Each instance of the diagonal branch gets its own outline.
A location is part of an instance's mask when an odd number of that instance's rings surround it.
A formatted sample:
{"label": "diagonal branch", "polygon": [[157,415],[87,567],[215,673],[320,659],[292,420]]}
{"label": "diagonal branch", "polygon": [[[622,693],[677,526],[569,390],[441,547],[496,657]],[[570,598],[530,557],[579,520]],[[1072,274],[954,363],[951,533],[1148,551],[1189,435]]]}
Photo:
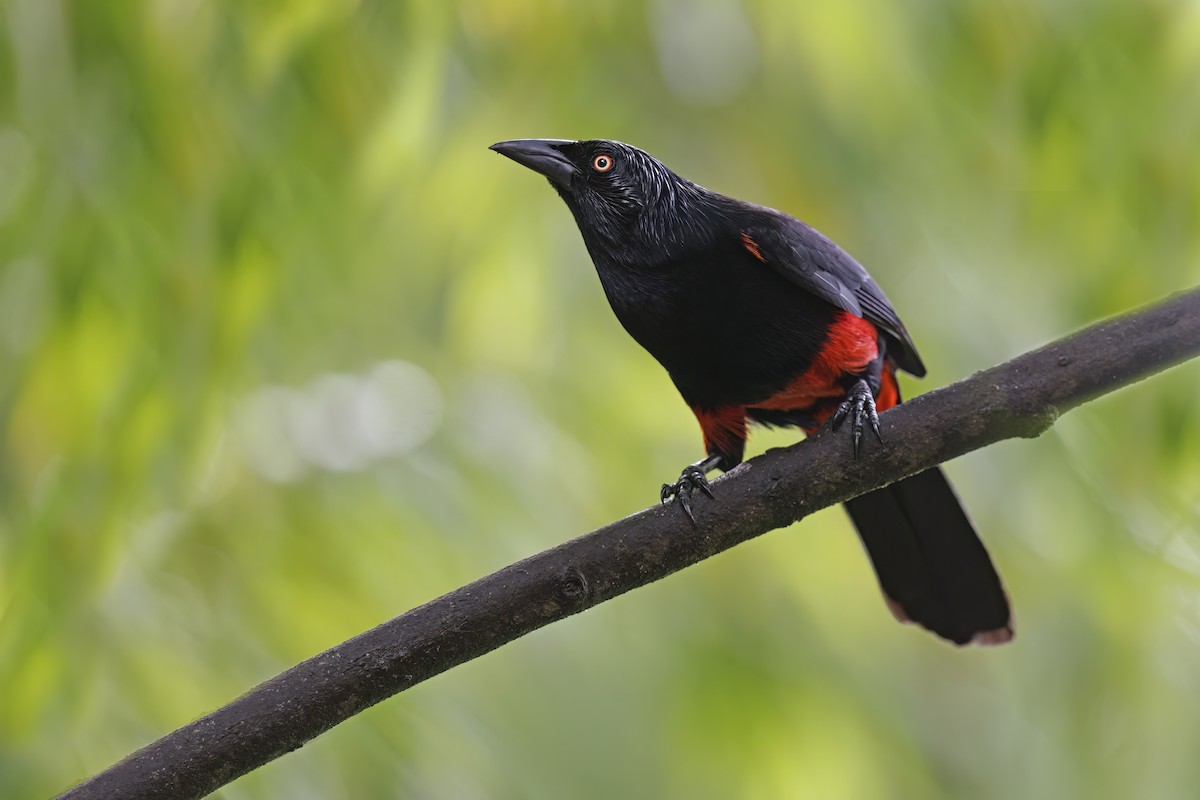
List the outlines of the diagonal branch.
{"label": "diagonal branch", "polygon": [[846,437],[825,432],[792,447],[771,451],[740,466],[715,482],[716,502],[697,498],[699,529],[693,529],[677,508],[651,508],[509,566],[447,594],[292,667],[217,710],[166,735],[61,796],[78,800],[101,798],[199,798],[301,745],[372,705],[463,662],[471,660],[536,629],[658,579],[772,529],[1001,439],[1039,436],[1060,414],[1094,398],[1200,354],[1200,287],[1176,295],[1156,305],[1096,325],[942,389],[921,395],[881,416],[883,444],[866,447],[862,459],[852,460]]}

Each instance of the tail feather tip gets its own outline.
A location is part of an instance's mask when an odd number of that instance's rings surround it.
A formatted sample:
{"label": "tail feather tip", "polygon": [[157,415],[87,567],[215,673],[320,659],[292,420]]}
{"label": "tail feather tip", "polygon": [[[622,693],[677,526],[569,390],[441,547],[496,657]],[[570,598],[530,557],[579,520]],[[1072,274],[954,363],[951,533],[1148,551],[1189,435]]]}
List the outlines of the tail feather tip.
{"label": "tail feather tip", "polygon": [[1005,644],[1011,641],[1015,635],[1012,625],[1008,624],[1003,627],[976,633],[971,640],[971,643],[983,646],[993,646]]}

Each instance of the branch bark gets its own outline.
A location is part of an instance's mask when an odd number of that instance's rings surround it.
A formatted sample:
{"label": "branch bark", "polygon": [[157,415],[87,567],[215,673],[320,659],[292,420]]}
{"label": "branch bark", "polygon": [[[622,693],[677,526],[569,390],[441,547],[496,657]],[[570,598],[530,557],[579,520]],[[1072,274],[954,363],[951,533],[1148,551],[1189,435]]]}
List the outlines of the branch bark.
{"label": "branch bark", "polygon": [[1158,304],[1109,320],[941,389],[914,398],[881,416],[883,445],[871,441],[858,461],[851,458],[847,437],[825,431],[804,442],[750,460],[715,481],[716,502],[696,497],[698,528],[692,528],[678,508],[653,507],[483,577],[290,668],[219,709],[168,734],[60,796],[74,800],[105,798],[199,798],[288,752],[374,704],[541,627],[646,584],[811,513],[1006,438],[1039,436],[1063,413],[1091,399],[1200,354],[1200,290],[1181,292]]}

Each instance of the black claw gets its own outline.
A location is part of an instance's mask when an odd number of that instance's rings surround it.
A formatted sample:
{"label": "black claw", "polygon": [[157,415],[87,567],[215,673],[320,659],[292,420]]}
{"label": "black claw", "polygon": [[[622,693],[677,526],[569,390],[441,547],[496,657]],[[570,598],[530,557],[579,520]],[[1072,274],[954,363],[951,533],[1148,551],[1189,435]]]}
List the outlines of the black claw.
{"label": "black claw", "polygon": [[681,507],[693,525],[696,525],[696,521],[690,505],[690,495],[686,493],[680,493],[678,496]]}
{"label": "black claw", "polygon": [[695,465],[689,465],[682,472],[679,480],[673,484],[663,484],[660,494],[660,501],[664,504],[672,497],[677,498],[681,507],[694,526],[696,522],[691,505],[691,499],[696,491],[701,491],[711,499],[716,500],[703,469]]}
{"label": "black claw", "polygon": [[865,380],[859,380],[850,389],[846,397],[838,406],[832,418],[832,429],[836,432],[847,418],[851,419],[852,442],[854,457],[858,458],[860,453],[863,427],[865,422],[869,424],[877,439],[882,442],[877,411],[870,389]]}
{"label": "black claw", "polygon": [[850,408],[850,400],[845,400],[841,402],[833,415],[831,429],[836,432],[840,427],[844,421],[847,414]]}

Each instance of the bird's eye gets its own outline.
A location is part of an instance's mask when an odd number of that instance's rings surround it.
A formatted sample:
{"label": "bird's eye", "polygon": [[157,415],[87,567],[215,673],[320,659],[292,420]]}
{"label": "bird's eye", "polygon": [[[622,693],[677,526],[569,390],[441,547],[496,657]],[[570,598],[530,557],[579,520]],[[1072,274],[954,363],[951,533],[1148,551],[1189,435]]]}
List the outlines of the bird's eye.
{"label": "bird's eye", "polygon": [[610,171],[614,165],[614,160],[609,154],[599,154],[593,159],[592,166],[595,171],[602,173]]}

